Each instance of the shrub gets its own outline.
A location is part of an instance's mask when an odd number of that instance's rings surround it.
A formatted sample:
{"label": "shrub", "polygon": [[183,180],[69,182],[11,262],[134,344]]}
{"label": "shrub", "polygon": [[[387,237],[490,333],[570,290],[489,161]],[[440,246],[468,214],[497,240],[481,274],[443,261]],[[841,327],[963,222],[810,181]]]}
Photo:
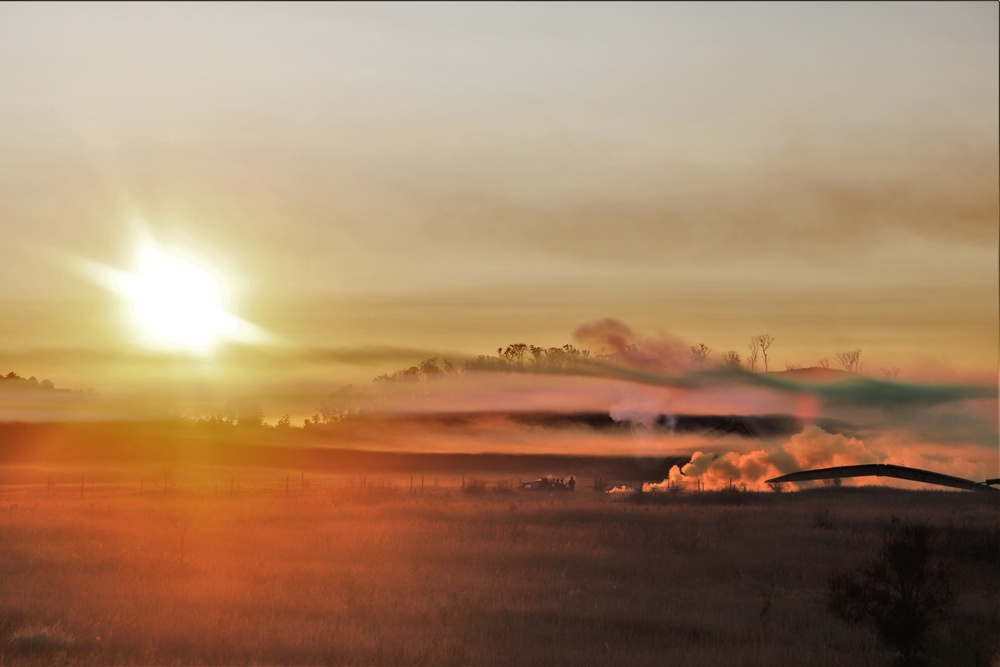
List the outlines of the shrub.
{"label": "shrub", "polygon": [[836,526],[831,511],[827,508],[821,508],[813,512],[813,523],[814,527],[824,529],[832,529]]}
{"label": "shrub", "polygon": [[64,631],[58,624],[50,626],[39,624],[32,624],[20,628],[13,633],[10,638],[10,644],[15,651],[26,653],[34,653],[58,650],[69,648],[73,641],[73,637]]}
{"label": "shrub", "polygon": [[485,492],[486,488],[486,483],[484,480],[476,479],[472,479],[464,482],[462,489],[463,493],[471,494],[479,494]]}
{"label": "shrub", "polygon": [[883,543],[876,559],[851,571],[834,574],[829,581],[828,609],[837,617],[849,622],[870,624],[885,645],[897,652],[901,665],[921,665],[927,642],[934,625],[944,618],[952,596],[945,567],[939,562],[931,565],[930,554],[933,529],[928,525],[900,521],[894,517],[883,533]]}

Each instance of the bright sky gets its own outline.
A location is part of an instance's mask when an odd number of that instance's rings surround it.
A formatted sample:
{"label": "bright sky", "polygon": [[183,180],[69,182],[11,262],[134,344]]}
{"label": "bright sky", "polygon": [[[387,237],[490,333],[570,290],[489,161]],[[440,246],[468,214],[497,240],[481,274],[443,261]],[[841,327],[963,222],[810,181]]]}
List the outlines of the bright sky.
{"label": "bright sky", "polygon": [[[612,316],[653,338],[660,332],[742,352],[752,334],[771,333],[776,363],[810,364],[841,351],[862,347],[871,367],[996,373],[999,329],[998,7],[997,3],[551,3],[332,4],[310,3],[1,3],[0,9],[0,370],[53,378],[57,385],[106,387],[121,376],[162,373],[135,360],[142,343],[122,312],[122,298],[81,266],[127,272],[144,237],[183,251],[225,279],[231,314],[260,329],[258,369],[266,378],[363,379],[419,361],[422,351],[480,354],[515,341],[561,346],[581,323]],[[225,366],[225,342],[211,367],[234,378],[253,365]]]}

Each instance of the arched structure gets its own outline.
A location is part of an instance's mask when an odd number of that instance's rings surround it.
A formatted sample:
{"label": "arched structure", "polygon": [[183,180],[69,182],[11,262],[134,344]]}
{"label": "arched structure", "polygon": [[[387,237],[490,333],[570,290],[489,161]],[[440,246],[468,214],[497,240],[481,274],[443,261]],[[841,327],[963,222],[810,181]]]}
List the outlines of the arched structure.
{"label": "arched structure", "polygon": [[1000,490],[989,485],[1000,483],[1000,479],[992,479],[982,483],[931,471],[889,464],[864,464],[861,465],[842,466],[795,472],[767,480],[767,484],[791,482],[798,482],[871,476],[889,477],[973,491],[988,492],[1000,492]]}

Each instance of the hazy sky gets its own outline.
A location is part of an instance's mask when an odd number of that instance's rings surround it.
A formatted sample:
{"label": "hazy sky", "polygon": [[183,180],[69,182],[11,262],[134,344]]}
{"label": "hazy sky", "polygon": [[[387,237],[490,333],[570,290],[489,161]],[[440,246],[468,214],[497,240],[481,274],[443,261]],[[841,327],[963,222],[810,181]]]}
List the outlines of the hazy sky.
{"label": "hazy sky", "polygon": [[[53,378],[57,385],[101,385],[125,365],[137,342],[121,320],[121,299],[86,277],[81,261],[125,269],[141,234],[188,248],[225,275],[236,296],[234,310],[272,335],[267,354],[284,360],[287,375],[306,379],[368,377],[414,363],[404,350],[479,354],[516,341],[561,346],[581,323],[612,316],[651,337],[661,333],[743,352],[750,335],[771,333],[776,363],[806,364],[847,349],[862,348],[872,370],[894,364],[912,373],[943,368],[996,375],[999,331],[998,10],[997,3],[579,3],[305,4],[1,3],[0,10],[0,369]],[[318,347],[330,353],[323,367],[307,364]]]}

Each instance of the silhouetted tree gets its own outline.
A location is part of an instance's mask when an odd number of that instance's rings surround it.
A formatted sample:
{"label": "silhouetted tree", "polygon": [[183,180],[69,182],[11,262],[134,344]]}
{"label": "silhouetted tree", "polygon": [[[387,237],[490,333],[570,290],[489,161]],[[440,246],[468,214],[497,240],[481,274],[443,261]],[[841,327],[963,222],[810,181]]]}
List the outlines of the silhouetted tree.
{"label": "silhouetted tree", "polygon": [[884,367],[880,369],[884,376],[888,379],[895,379],[899,377],[902,370],[898,367],[886,368]]}
{"label": "silhouetted tree", "polygon": [[768,355],[768,351],[775,339],[770,334],[762,334],[754,337],[756,341],[765,365],[765,372],[769,371],[768,364],[769,359]]}
{"label": "silhouetted tree", "polygon": [[567,356],[564,349],[557,347],[550,347],[545,352],[545,367],[553,369],[559,369],[564,367],[568,360]]}
{"label": "silhouetted tree", "polygon": [[419,370],[425,377],[430,378],[435,377],[442,374],[443,372],[437,365],[439,359],[435,357],[435,358],[428,359],[420,363]]}
{"label": "silhouetted tree", "polygon": [[[0,383],[2,383],[7,387],[20,390],[36,390],[40,389],[47,390],[57,390],[52,382],[47,379],[39,381],[34,375],[26,378],[13,371],[11,371],[4,375],[0,375]],[[66,389],[59,389],[60,392],[69,392],[72,390]]]}
{"label": "silhouetted tree", "polygon": [[871,624],[882,641],[898,653],[900,665],[920,665],[933,626],[944,618],[952,597],[947,572],[942,562],[932,564],[930,558],[934,533],[930,526],[918,523],[902,522],[895,517],[884,530],[882,546],[876,559],[851,571],[835,574],[829,578],[828,609],[837,617],[848,622]]}
{"label": "silhouetted tree", "polygon": [[735,350],[729,350],[723,354],[723,361],[726,368],[733,369],[739,369],[741,366],[741,358],[739,353]]}
{"label": "silhouetted tree", "polygon": [[816,363],[817,367],[825,369],[829,369],[830,363],[829,358],[825,357],[820,359]]}
{"label": "silhouetted tree", "polygon": [[748,347],[747,365],[749,370],[755,372],[757,368],[758,360],[760,352],[760,344],[757,336],[751,338]]}
{"label": "silhouetted tree", "polygon": [[500,371],[509,370],[509,363],[500,356],[494,357],[486,355],[479,355],[473,359],[468,359],[463,366],[466,371]]}
{"label": "silhouetted tree", "polygon": [[379,375],[373,379],[373,383],[405,382],[423,381],[441,376],[445,374],[456,373],[457,370],[451,362],[434,357],[425,360],[414,366],[387,374]]}
{"label": "silhouetted tree", "polygon": [[526,352],[529,350],[529,345],[522,343],[516,343],[507,346],[499,355],[510,363],[515,364],[519,366],[523,366],[524,357]]}
{"label": "silhouetted tree", "polygon": [[839,364],[848,372],[860,372],[860,359],[862,351],[859,347],[858,349],[835,354],[834,357]]}
{"label": "silhouetted tree", "polygon": [[700,343],[690,348],[690,356],[693,362],[700,365],[704,364],[711,352],[711,348],[704,343]]}
{"label": "silhouetted tree", "polygon": [[516,343],[498,348],[496,356],[482,355],[466,360],[460,369],[446,359],[434,358],[428,359],[415,366],[375,377],[373,381],[379,383],[406,381],[427,380],[449,374],[459,373],[461,371],[513,372],[523,368],[526,355],[530,353],[533,368],[561,369],[566,367],[575,360],[590,358],[589,350],[578,349],[569,343],[560,347],[543,348],[539,346],[522,343]]}

